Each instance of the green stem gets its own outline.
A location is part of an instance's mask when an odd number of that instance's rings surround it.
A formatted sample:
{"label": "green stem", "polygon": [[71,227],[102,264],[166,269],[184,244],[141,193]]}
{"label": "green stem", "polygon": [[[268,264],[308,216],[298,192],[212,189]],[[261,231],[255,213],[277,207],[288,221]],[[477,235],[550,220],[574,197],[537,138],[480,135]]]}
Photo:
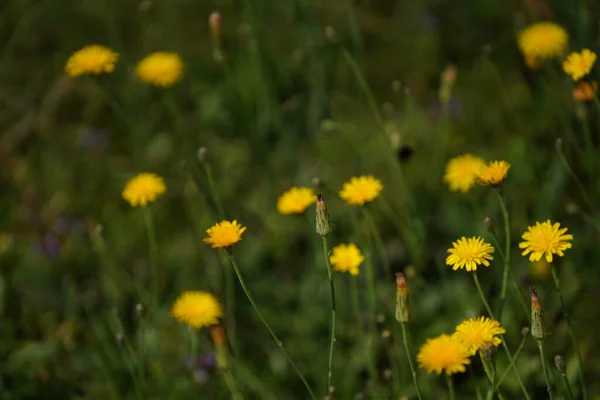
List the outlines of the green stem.
{"label": "green stem", "polygon": [[391,277],[392,275],[390,263],[386,253],[384,244],[372,214],[367,207],[361,207],[367,223],[369,227],[372,234],[373,239],[378,250],[384,267],[384,271],[387,277]]}
{"label": "green stem", "polygon": [[357,319],[357,323],[360,328],[361,338],[362,339],[365,358],[367,361],[367,366],[371,379],[375,382],[377,378],[377,372],[375,364],[373,357],[373,352],[369,351],[369,347],[367,341],[366,334],[363,323],[358,294],[357,279],[356,277],[350,276],[349,278],[351,282],[351,294],[353,306]]}
{"label": "green stem", "polygon": [[498,390],[504,380],[512,368],[514,368],[515,363],[524,347],[525,344],[527,339],[528,335],[524,335],[518,348],[514,355],[512,360],[511,360],[509,365],[501,376],[497,381],[495,385],[494,391]]}
{"label": "green stem", "polygon": [[220,219],[226,219],[226,215],[224,210],[220,196],[215,183],[211,168],[208,162],[202,161],[203,168],[206,176],[210,192],[218,214]]}
{"label": "green stem", "polygon": [[152,286],[150,298],[148,303],[152,313],[154,316],[156,313],[156,309],[158,305],[158,283],[159,281],[157,267],[157,244],[155,231],[152,212],[150,207],[147,206],[143,208],[146,228],[149,246],[149,253],[150,271],[152,282]]}
{"label": "green stem", "polygon": [[562,149],[559,148],[558,153],[561,160],[567,171],[571,176],[581,194],[582,198],[589,209],[595,217],[597,214],[596,209],[589,197],[585,187],[572,169]]}
{"label": "green stem", "polygon": [[575,399],[573,395],[570,383],[568,378],[566,374],[562,373],[561,375],[565,384],[569,396],[569,400],[573,400]]}
{"label": "green stem", "polygon": [[417,394],[419,400],[422,400],[419,384],[418,383],[416,371],[412,360],[412,356],[409,348],[408,339],[408,330],[406,324],[401,323],[402,335],[402,339],[405,349],[408,361],[412,376],[413,383],[415,387]]}
{"label": "green stem", "polygon": [[145,384],[145,370],[144,372],[146,361],[146,328],[145,317],[142,315],[140,315],[139,338],[138,368],[139,379],[141,384],[143,388]]}
{"label": "green stem", "polygon": [[537,340],[542,366],[542,367],[546,382],[548,395],[549,395],[549,399],[552,400],[553,398],[552,390],[548,369],[545,358],[543,346],[543,340]]}
{"label": "green stem", "polygon": [[328,396],[330,392],[332,375],[332,367],[334,346],[335,342],[336,316],[335,288],[334,284],[332,268],[329,259],[329,254],[328,241],[327,236],[322,236],[323,249],[324,253],[329,281],[331,298],[331,332],[329,353],[327,381],[326,396]]}
{"label": "green stem", "polygon": [[495,190],[498,196],[502,212],[504,224],[505,232],[504,266],[500,300],[498,312],[498,320],[501,324],[501,320],[506,299],[507,291],[507,287],[508,277],[510,266],[510,226],[509,215],[504,198],[503,193],[499,190]]}
{"label": "green stem", "polygon": [[496,367],[492,364],[490,365],[484,356],[483,357],[480,351],[479,355],[489,380],[489,389],[485,400],[493,400],[495,381],[496,383]]}
{"label": "green stem", "polygon": [[455,395],[454,386],[451,375],[447,374],[445,374],[446,376],[446,381],[448,389],[450,400],[455,400]]}
{"label": "green stem", "polygon": [[474,374],[473,370],[471,367],[471,365],[467,365],[467,368],[474,387],[475,387],[475,391],[477,399],[478,400],[482,400],[482,396],[481,395],[479,386]]}
{"label": "green stem", "polygon": [[285,350],[282,342],[271,328],[262,315],[244,281],[240,270],[231,252],[226,249],[225,251],[233,267],[242,288],[253,308],[279,347],[282,353],[303,383],[313,400],[317,400],[312,390],[308,384],[305,378],[296,365],[291,359]]}
{"label": "green stem", "polygon": [[557,293],[558,293],[561,305],[568,327],[569,335],[577,356],[578,366],[578,375],[581,387],[583,400],[587,400],[587,391],[583,374],[583,363],[580,352],[578,342],[573,329],[572,324],[560,287],[560,281],[556,270],[554,264],[550,263],[552,275]]}

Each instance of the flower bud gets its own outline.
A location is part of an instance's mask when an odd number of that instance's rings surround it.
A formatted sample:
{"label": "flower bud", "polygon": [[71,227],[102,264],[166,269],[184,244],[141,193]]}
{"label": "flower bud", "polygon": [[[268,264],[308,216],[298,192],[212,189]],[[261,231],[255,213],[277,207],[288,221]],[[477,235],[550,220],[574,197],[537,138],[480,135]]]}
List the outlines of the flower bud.
{"label": "flower bud", "polygon": [[566,375],[566,363],[564,359],[561,355],[556,355],[554,359],[555,365],[557,369],[561,374]]}
{"label": "flower bud", "polygon": [[138,317],[140,317],[140,318],[144,316],[144,307],[141,303],[137,303],[135,307],[135,311]]}
{"label": "flower bud", "polygon": [[326,236],[333,231],[332,225],[328,214],[326,205],[321,194],[317,194],[316,213],[316,232],[322,236]]}
{"label": "flower bud", "polygon": [[225,345],[225,331],[222,325],[215,325],[210,329],[211,336],[215,345],[215,355],[217,364],[219,368],[228,369],[229,367],[229,358],[227,348]]}
{"label": "flower bud", "polygon": [[495,363],[495,362],[497,358],[497,346],[493,345],[485,345],[480,350],[484,357],[487,362],[491,364]]}
{"label": "flower bud", "polygon": [[530,288],[531,300],[531,308],[532,312],[531,319],[531,333],[534,338],[538,340],[543,340],[546,336],[546,328],[544,319],[543,314],[543,309],[536,291],[534,287]]}
{"label": "flower bud", "polygon": [[221,32],[221,15],[219,11],[215,10],[210,14],[208,22],[211,34],[214,38],[220,38]]}
{"label": "flower bud", "polygon": [[528,327],[526,326],[521,329],[521,334],[523,337],[527,337],[531,332],[531,329]]}
{"label": "flower bud", "polygon": [[206,160],[206,156],[208,151],[207,147],[203,146],[199,148],[197,152],[197,156],[200,162],[205,162]]}
{"label": "flower bud", "polygon": [[484,222],[485,225],[487,230],[490,232],[491,232],[495,231],[496,227],[496,224],[494,219],[488,216],[489,217],[485,217]]}
{"label": "flower bud", "polygon": [[411,306],[407,283],[405,276],[401,273],[396,273],[397,294],[396,297],[396,311],[395,316],[397,321],[404,324],[410,322],[411,318]]}

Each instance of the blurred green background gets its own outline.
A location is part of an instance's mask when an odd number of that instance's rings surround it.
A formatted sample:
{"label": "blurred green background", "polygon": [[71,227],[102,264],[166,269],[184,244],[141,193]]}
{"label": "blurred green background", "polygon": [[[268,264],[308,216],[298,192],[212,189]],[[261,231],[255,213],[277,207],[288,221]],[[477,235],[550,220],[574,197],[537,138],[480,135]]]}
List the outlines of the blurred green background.
{"label": "blurred green background", "polygon": [[[498,1],[286,0],[204,1],[196,0],[3,0],[0,8],[0,399],[83,398],[138,398],[129,374],[142,316],[135,312],[149,287],[147,242],[141,209],[131,208],[120,196],[127,179],[146,170],[164,176],[168,193],[152,205],[159,244],[160,307],[144,340],[148,349],[147,380],[141,397],[151,399],[229,398],[225,384],[214,367],[213,347],[207,330],[200,331],[199,354],[190,360],[188,331],[170,316],[169,307],[182,290],[208,290],[225,302],[224,263],[218,252],[201,243],[206,229],[219,220],[196,150],[203,145],[227,216],[249,227],[234,251],[247,282],[265,316],[317,393],[324,393],[329,339],[329,289],[319,236],[314,232],[314,206],[300,216],[280,216],[275,209],[277,197],[292,185],[313,186],[323,193],[336,228],[330,243],[354,241],[366,251],[361,211],[342,203],[336,192],[354,175],[373,174],[384,182],[383,197],[369,205],[384,243],[370,253],[377,273],[377,310],[369,306],[364,272],[358,276],[362,321],[355,319],[350,302],[350,276],[337,273],[338,325],[333,378],[337,399],[414,397],[415,393],[394,314],[395,282],[382,268],[387,258],[394,272],[405,271],[412,293],[411,347],[414,355],[426,338],[450,331],[465,318],[485,313],[468,273],[444,266],[447,248],[459,237],[481,235],[491,241],[482,220],[487,216],[502,222],[496,197],[489,188],[477,187],[467,194],[451,193],[442,180],[447,159],[468,152],[489,159],[504,159],[512,164],[505,187],[513,240],[512,267],[523,289],[535,285],[546,309],[548,358],[563,354],[577,396],[577,365],[551,278],[546,274],[532,276],[530,263],[518,253],[517,242],[527,226],[548,219],[561,222],[574,235],[573,248],[556,262],[579,340],[590,398],[600,395],[597,341],[599,276],[598,155],[600,114],[594,104],[575,104],[571,97],[572,83],[555,61],[533,71],[526,67],[515,43],[519,31],[533,20],[550,19],[568,29],[571,49],[598,49],[600,5],[592,1]],[[246,398],[307,399],[306,392],[235,282],[235,312],[224,320],[236,356],[235,375]],[[179,53],[186,64],[183,80],[168,90],[153,89],[135,79],[135,63],[157,49]],[[72,79],[63,73],[66,59],[82,46],[95,43],[109,46],[121,55],[113,74]],[[530,340],[517,364],[533,400],[547,396],[535,342]],[[516,348],[527,319],[511,299],[503,321],[509,347]],[[216,62],[207,17],[217,8],[221,13],[223,62]],[[501,284],[501,261],[478,274],[494,305]],[[444,379],[418,372],[425,398],[445,399]],[[441,73],[452,64],[458,73],[447,103],[440,100]],[[456,377],[458,399],[473,398],[473,381],[465,374]],[[361,331],[377,360],[377,377],[368,374]],[[513,373],[501,386],[507,399],[521,398]],[[403,215],[414,224],[414,233],[401,232],[390,215]],[[594,149],[581,150],[585,123],[592,133]],[[581,186],[577,184],[555,149],[560,137],[563,152]],[[560,375],[551,367],[559,398],[564,394]],[[482,367],[474,360],[473,372],[485,389]],[[507,361],[501,353],[498,366],[506,369]],[[170,110],[167,95],[177,106]]]}

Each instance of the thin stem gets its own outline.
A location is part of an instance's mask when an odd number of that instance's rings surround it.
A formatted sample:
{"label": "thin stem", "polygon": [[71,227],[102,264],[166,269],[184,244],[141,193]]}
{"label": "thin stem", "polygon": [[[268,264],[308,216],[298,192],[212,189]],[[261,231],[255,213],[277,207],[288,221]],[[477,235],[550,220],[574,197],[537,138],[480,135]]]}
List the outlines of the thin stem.
{"label": "thin stem", "polygon": [[509,364],[509,365],[501,376],[497,381],[495,385],[494,391],[498,390],[504,380],[512,368],[514,368],[515,363],[524,347],[525,344],[527,339],[528,335],[524,335],[518,348]]}
{"label": "thin stem", "polygon": [[557,293],[558,293],[562,309],[568,326],[569,334],[573,346],[575,350],[575,354],[577,355],[578,367],[578,375],[581,387],[583,399],[586,400],[587,398],[587,391],[583,374],[583,363],[580,352],[577,338],[576,337],[572,326],[572,322],[565,303],[560,287],[560,281],[554,264],[550,263],[551,270],[553,279]]}
{"label": "thin stem", "polygon": [[496,380],[496,369],[494,365],[489,363],[488,362],[485,358],[480,351],[479,355],[487,375],[490,382],[489,389],[486,398],[486,400],[493,400],[495,382]]}
{"label": "thin stem", "polygon": [[376,226],[375,221],[371,212],[367,207],[362,207],[363,213],[371,231],[373,239],[378,250],[384,267],[384,271],[387,277],[392,276],[391,268],[380,233]]}
{"label": "thin stem", "polygon": [[575,399],[573,395],[570,383],[568,378],[566,374],[562,373],[561,375],[565,384],[569,396],[569,400],[573,400]]}
{"label": "thin stem", "polygon": [[290,364],[298,376],[302,381],[310,396],[313,400],[317,400],[312,390],[303,375],[299,370],[295,363],[291,359],[285,350],[282,342],[271,328],[262,315],[244,281],[240,270],[232,254],[229,250],[225,250],[242,288],[253,308],[279,347],[282,353]]}
{"label": "thin stem", "polygon": [[495,318],[487,301],[480,284],[479,280],[475,271],[472,274],[476,287],[479,293],[481,299],[487,311],[491,318],[495,319]]}
{"label": "thin stem", "polygon": [[551,385],[550,380],[548,369],[545,358],[543,346],[543,340],[537,340],[542,366],[546,382],[547,388],[547,390],[550,400],[554,399],[553,398],[552,389]]}
{"label": "thin stem", "polygon": [[215,183],[211,168],[208,162],[204,161],[202,163],[203,168],[208,184],[210,192],[218,214],[220,219],[226,219],[226,215],[224,210],[220,196]]}
{"label": "thin stem", "polygon": [[361,340],[362,338],[365,357],[367,361],[367,366],[370,376],[373,381],[376,381],[377,377],[377,373],[374,360],[373,359],[373,352],[370,351],[367,341],[366,334],[363,323],[358,294],[357,279],[356,277],[350,276],[349,278],[351,282],[351,294],[353,306],[357,319],[357,323],[360,328]]}
{"label": "thin stem", "polygon": [[597,214],[596,209],[589,197],[585,187],[572,169],[562,150],[563,149],[559,149],[558,153],[561,160],[567,171],[571,176],[576,185],[580,192],[583,199],[587,206],[594,216],[594,219]]}
{"label": "thin stem", "polygon": [[445,374],[446,376],[446,381],[449,393],[450,400],[455,400],[455,395],[454,386],[451,375],[447,374]]}
{"label": "thin stem", "polygon": [[471,367],[471,365],[467,365],[467,368],[474,387],[475,387],[475,391],[477,399],[478,400],[482,400],[482,398],[479,387],[478,383]]}
{"label": "thin stem", "polygon": [[146,386],[145,385],[145,378],[146,350],[146,324],[144,315],[140,315],[139,338],[138,337],[139,342],[138,344],[139,348],[138,357],[138,371],[139,377],[142,387]]}
{"label": "thin stem", "polygon": [[505,239],[504,262],[504,266],[500,300],[499,304],[498,315],[498,321],[501,322],[502,315],[506,299],[507,291],[508,274],[510,267],[510,226],[509,215],[503,195],[500,190],[495,190],[498,196],[502,212],[505,231]]}
{"label": "thin stem", "polygon": [[419,384],[418,383],[416,371],[412,360],[412,356],[409,348],[408,341],[408,330],[406,324],[401,323],[402,335],[402,339],[405,349],[408,361],[412,376],[413,383],[415,387],[417,394],[419,400],[422,400]]}
{"label": "thin stem", "polygon": [[155,314],[158,303],[158,283],[159,281],[157,267],[157,244],[155,231],[152,212],[150,207],[147,206],[143,208],[146,228],[149,246],[149,253],[150,271],[152,282],[152,288],[150,298],[148,303],[151,309],[153,314]]}
{"label": "thin stem", "polygon": [[323,248],[325,258],[329,281],[330,286],[331,302],[331,332],[329,353],[327,381],[326,396],[328,395],[331,387],[333,354],[335,341],[336,316],[335,288],[334,283],[332,269],[329,259],[329,254],[328,241],[327,236],[322,236]]}

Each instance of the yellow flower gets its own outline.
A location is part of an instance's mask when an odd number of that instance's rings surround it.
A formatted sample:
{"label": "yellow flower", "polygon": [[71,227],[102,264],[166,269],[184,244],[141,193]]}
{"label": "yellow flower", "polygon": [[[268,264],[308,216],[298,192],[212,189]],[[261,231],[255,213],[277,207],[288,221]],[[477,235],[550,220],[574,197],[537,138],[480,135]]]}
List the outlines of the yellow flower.
{"label": "yellow flower", "polygon": [[594,80],[590,81],[592,82],[579,81],[573,89],[572,94],[574,100],[580,102],[590,101],[594,99],[594,95],[597,91],[598,87],[598,82]]}
{"label": "yellow flower", "polygon": [[149,55],[140,61],[136,68],[136,75],[143,81],[150,84],[161,87],[167,87],[171,86],[181,79],[183,72],[183,63],[180,57],[177,53],[160,52],[156,52]]}
{"label": "yellow flower", "polygon": [[65,67],[65,72],[71,77],[88,74],[99,75],[103,73],[108,73],[112,72],[119,57],[119,55],[111,50],[112,49],[99,45],[91,45],[83,48],[71,55],[68,60]]}
{"label": "yellow flower", "polygon": [[496,186],[502,183],[505,179],[508,171],[511,166],[508,162],[504,161],[490,161],[487,166],[476,174],[476,178],[478,183],[486,185]]}
{"label": "yellow flower", "polygon": [[316,202],[317,198],[312,188],[307,187],[292,187],[278,198],[277,203],[277,209],[280,214],[297,214],[301,213],[312,204]]}
{"label": "yellow flower", "polygon": [[531,25],[524,29],[520,34],[518,40],[518,45],[525,58],[533,58],[541,60],[556,58],[563,54],[568,44],[568,33],[560,26],[550,22],[539,22]]}
{"label": "yellow flower", "polygon": [[556,223],[552,224],[550,220],[542,223],[536,222],[536,226],[529,226],[527,231],[522,236],[523,242],[519,243],[519,248],[525,249],[522,253],[523,257],[530,253],[529,261],[539,261],[544,254],[547,262],[551,263],[553,259],[553,254],[563,257],[565,250],[572,247],[570,242],[574,237],[570,234],[564,235],[568,228],[564,228],[560,229],[560,223]]}
{"label": "yellow flower", "polygon": [[494,248],[490,244],[485,242],[481,237],[477,237],[467,238],[464,237],[453,243],[453,248],[448,249],[448,253],[450,253],[446,260],[446,265],[452,265],[454,270],[465,268],[468,271],[476,271],[478,266],[479,265],[490,266],[489,260],[493,259],[492,253],[494,252]]}
{"label": "yellow flower", "polygon": [[166,187],[163,179],[154,173],[140,173],[127,182],[121,196],[134,207],[139,206],[145,207],[147,204],[152,202],[166,191]]}
{"label": "yellow flower", "polygon": [[448,375],[466,371],[465,365],[470,364],[470,354],[465,345],[456,337],[445,334],[442,334],[435,338],[427,340],[421,347],[417,356],[417,360],[421,368],[426,369],[430,374],[434,371],[439,375],[443,371]]}
{"label": "yellow flower", "polygon": [[477,173],[486,167],[484,160],[470,154],[465,154],[451,159],[446,166],[446,172],[443,179],[449,186],[451,191],[459,191],[464,193],[468,192],[475,182],[475,178]]}
{"label": "yellow flower", "polygon": [[549,275],[551,271],[550,264],[544,259],[540,259],[539,261],[530,263],[529,273],[531,277],[536,280],[542,280],[546,279]]}
{"label": "yellow flower", "polygon": [[235,221],[223,221],[216,224],[207,230],[208,237],[204,238],[203,241],[208,244],[211,244],[212,248],[219,248],[228,247],[240,241],[242,233],[247,229],[234,220]]}
{"label": "yellow flower", "polygon": [[172,316],[179,321],[187,324],[195,328],[200,328],[218,324],[218,319],[223,317],[223,313],[222,306],[212,294],[206,292],[196,291],[185,291],[180,295],[172,306],[171,311]]}
{"label": "yellow flower", "polygon": [[330,263],[332,264],[335,271],[348,272],[355,277],[359,274],[359,265],[365,260],[361,252],[355,244],[351,243],[349,244],[341,244],[333,248],[330,258]]}
{"label": "yellow flower", "polygon": [[496,347],[502,343],[502,339],[495,336],[506,333],[505,329],[501,327],[499,321],[485,317],[480,317],[476,319],[471,318],[460,323],[457,327],[454,335],[466,346],[471,355],[474,355],[478,350],[483,349],[489,346],[496,346]]}
{"label": "yellow flower", "polygon": [[359,177],[352,177],[349,182],[344,183],[343,187],[339,194],[341,198],[349,204],[354,205],[362,205],[373,200],[378,197],[383,187],[380,181],[372,176],[361,176]]}
{"label": "yellow flower", "polygon": [[574,81],[576,81],[587,75],[591,70],[596,60],[596,54],[588,49],[584,49],[579,53],[575,52],[571,53],[563,63],[563,69],[567,74],[571,76]]}

